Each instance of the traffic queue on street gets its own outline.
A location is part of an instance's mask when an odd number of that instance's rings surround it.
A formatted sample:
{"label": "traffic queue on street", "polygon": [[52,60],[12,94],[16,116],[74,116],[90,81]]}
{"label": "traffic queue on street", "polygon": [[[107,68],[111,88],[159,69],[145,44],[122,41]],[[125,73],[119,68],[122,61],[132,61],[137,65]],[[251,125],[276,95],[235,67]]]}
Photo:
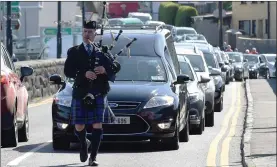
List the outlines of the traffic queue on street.
{"label": "traffic queue on street", "polygon": [[[109,108],[115,115],[115,122],[103,125],[103,141],[142,141],[149,140],[153,146],[163,147],[169,150],[179,150],[179,142],[189,142],[191,135],[204,135],[205,127],[212,128],[215,124],[216,113],[223,111],[223,96],[227,85],[234,80],[240,81],[261,76],[268,78],[275,77],[275,66],[276,54],[246,54],[239,52],[226,52],[212,46],[203,35],[195,33],[179,35],[178,28],[164,24],[158,25],[131,25],[125,26],[121,24],[110,27],[103,35],[103,46],[113,43],[110,33],[116,34],[122,32],[111,52],[115,56],[132,39],[137,38],[129,52],[125,52],[116,58],[121,65],[121,70],[117,75],[115,81],[110,83],[111,89],[108,95]],[[60,86],[58,92],[54,95],[52,105],[52,145],[54,150],[69,149],[70,143],[79,142],[74,133],[74,126],[70,124],[70,118],[72,95],[72,85],[75,79],[69,78],[63,78],[57,74],[52,74],[49,79],[52,83]],[[14,110],[18,101],[4,109],[1,104],[1,120],[5,119],[2,113],[8,110],[13,114],[8,114],[9,126],[3,131],[8,132],[6,136],[13,143],[8,143],[7,146],[17,147],[17,138],[23,136],[22,141],[28,141],[28,104],[26,100],[29,96],[26,94],[22,100],[23,107],[15,117]],[[32,75],[34,69],[22,68],[22,77],[15,82],[22,82],[24,76]],[[2,78],[2,64],[1,66],[1,91],[6,89],[2,82],[8,82]],[[92,130],[91,126],[86,127],[89,136]],[[24,86],[22,91],[26,93]],[[12,67],[7,74],[11,73]],[[96,42],[100,40],[98,36]],[[177,33],[179,37],[175,38]]]}

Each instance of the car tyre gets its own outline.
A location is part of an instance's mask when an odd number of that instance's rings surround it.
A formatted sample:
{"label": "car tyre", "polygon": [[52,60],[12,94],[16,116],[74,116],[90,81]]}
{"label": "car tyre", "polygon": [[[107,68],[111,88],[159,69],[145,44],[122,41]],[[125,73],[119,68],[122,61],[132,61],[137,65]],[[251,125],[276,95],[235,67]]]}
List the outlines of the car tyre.
{"label": "car tyre", "polygon": [[166,139],[165,140],[165,146],[167,150],[178,150],[179,148],[179,129],[176,124],[176,129],[175,134],[172,138]]}
{"label": "car tyre", "polygon": [[201,120],[199,126],[191,129],[192,134],[194,134],[201,135],[203,132],[205,128],[205,118],[201,118]]}
{"label": "car tyre", "polygon": [[28,111],[27,109],[25,116],[25,118],[23,126],[20,130],[19,128],[18,137],[20,139],[17,139],[21,142],[27,142],[29,139],[29,122]]}
{"label": "car tyre", "polygon": [[269,79],[270,77],[270,75],[269,70],[267,70],[265,75],[265,79]]}
{"label": "car tyre", "polygon": [[17,147],[18,143],[18,128],[16,114],[16,105],[14,108],[13,123],[13,125],[11,129],[7,130],[4,130],[2,134],[3,135],[2,146],[5,147]]}
{"label": "car tyre", "polygon": [[180,133],[179,136],[179,141],[182,142],[188,142],[189,141],[189,137],[190,133],[189,135],[190,128],[189,125],[190,127],[189,119],[187,119],[186,124],[186,125]]}
{"label": "car tyre", "polygon": [[215,106],[214,112],[221,112],[223,109],[223,97],[222,97],[219,103],[218,102]]}
{"label": "car tyre", "polygon": [[54,134],[54,128],[52,131],[53,135],[52,140],[52,146],[54,150],[68,150],[70,147],[70,141],[69,141],[64,137],[56,137]]}
{"label": "car tyre", "polygon": [[213,127],[214,125],[214,112],[213,110],[210,114],[206,114],[205,119],[206,119],[205,122],[205,126],[209,127]]}

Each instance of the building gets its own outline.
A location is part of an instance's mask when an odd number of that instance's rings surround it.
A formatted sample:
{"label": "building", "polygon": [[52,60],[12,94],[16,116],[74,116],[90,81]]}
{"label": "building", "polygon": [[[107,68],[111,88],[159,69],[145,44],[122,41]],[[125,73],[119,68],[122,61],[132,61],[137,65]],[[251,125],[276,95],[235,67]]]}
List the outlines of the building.
{"label": "building", "polygon": [[[272,2],[260,1],[238,1],[236,2],[232,2],[232,8],[233,12],[232,17],[232,28],[238,30],[242,30],[247,35],[258,38],[267,39],[268,37],[268,29],[270,34],[269,35],[270,39],[276,39],[276,2],[270,1]],[[268,25],[268,13],[270,13],[269,22],[269,28]],[[269,7],[268,9],[268,3],[270,3]]]}

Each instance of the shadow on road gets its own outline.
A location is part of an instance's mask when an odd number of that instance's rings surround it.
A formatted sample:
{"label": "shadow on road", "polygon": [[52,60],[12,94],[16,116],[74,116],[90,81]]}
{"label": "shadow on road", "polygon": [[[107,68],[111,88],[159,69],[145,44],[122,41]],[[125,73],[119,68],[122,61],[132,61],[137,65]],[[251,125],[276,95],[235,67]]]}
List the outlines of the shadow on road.
{"label": "shadow on road", "polygon": [[[250,156],[255,158],[258,157],[265,157],[272,156],[276,156],[276,154],[253,154]],[[249,155],[248,157],[250,157]]]}
{"label": "shadow on road", "polygon": [[267,81],[270,86],[275,94],[276,96],[276,79],[274,78],[270,79],[267,79]]}
{"label": "shadow on road", "polygon": [[[112,142],[113,143],[108,143],[104,142],[106,143],[102,143],[100,147],[99,154],[119,153],[137,153],[156,152],[165,151],[167,150],[161,146],[163,145],[156,145],[154,146],[148,142],[122,142],[118,143]],[[60,154],[58,153],[74,154],[78,154],[79,152],[79,144],[75,143],[71,143],[71,145],[70,149],[66,150],[53,150],[51,142],[44,147],[36,151],[36,152],[41,153],[55,153]],[[14,151],[23,152],[29,152],[33,149],[44,143],[40,143],[38,144],[24,145],[13,149]]]}

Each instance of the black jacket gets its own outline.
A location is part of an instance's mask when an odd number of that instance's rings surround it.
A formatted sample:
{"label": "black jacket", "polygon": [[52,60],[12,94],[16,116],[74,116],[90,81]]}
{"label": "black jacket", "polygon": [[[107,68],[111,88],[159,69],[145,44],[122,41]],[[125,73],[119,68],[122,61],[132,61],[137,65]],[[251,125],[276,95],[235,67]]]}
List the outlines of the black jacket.
{"label": "black jacket", "polygon": [[[112,62],[96,47],[93,48],[93,53],[89,56],[83,44],[82,44],[70,48],[67,53],[67,58],[65,62],[64,69],[64,73],[66,77],[75,79],[73,86],[73,98],[83,98],[87,93],[92,91],[95,92],[103,94],[107,94],[109,92],[110,88],[108,80],[113,81],[114,81],[116,72],[113,68],[112,66]],[[91,72],[96,67],[95,63],[96,59],[98,63],[98,66],[103,66],[105,69],[107,74],[105,74],[97,75],[97,79],[96,79],[91,82],[90,81],[90,80],[85,77],[85,73],[90,70]]]}

